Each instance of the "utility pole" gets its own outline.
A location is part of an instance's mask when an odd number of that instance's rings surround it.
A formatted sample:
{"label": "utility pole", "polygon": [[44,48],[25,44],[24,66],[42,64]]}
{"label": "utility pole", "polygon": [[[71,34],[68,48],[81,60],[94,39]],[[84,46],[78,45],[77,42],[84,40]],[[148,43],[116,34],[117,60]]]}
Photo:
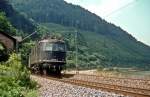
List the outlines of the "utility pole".
{"label": "utility pole", "polygon": [[76,52],[76,74],[79,74],[78,61],[78,29],[77,31],[78,27],[77,27],[79,22],[80,21],[76,20],[76,24],[75,27],[76,25],[75,34],[75,38],[76,42],[75,40],[76,44],[75,42]]}
{"label": "utility pole", "polygon": [[76,61],[75,59],[76,63],[76,74],[78,74],[79,73],[78,68],[78,39],[77,41],[78,37],[78,32],[79,31],[75,30],[75,41],[76,53]]}

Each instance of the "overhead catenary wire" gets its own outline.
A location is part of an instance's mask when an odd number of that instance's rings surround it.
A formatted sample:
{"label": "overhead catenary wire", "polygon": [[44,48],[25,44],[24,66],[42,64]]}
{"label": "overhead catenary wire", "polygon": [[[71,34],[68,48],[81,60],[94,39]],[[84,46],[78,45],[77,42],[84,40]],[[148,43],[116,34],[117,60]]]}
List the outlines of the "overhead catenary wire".
{"label": "overhead catenary wire", "polygon": [[35,31],[34,32],[22,39],[22,41],[26,40],[28,38],[38,32]]}
{"label": "overhead catenary wire", "polygon": [[119,11],[124,9],[131,5],[132,5],[136,2],[140,0],[135,0],[131,2],[130,2],[127,4],[123,6],[118,9],[115,10],[108,14],[104,16],[105,18],[108,17],[113,14],[119,12]]}

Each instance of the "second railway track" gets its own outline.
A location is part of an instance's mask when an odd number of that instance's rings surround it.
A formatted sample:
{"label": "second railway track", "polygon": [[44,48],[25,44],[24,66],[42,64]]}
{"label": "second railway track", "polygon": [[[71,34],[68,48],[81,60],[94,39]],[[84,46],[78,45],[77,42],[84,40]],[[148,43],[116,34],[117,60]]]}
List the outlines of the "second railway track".
{"label": "second railway track", "polygon": [[150,97],[150,90],[142,89],[133,88],[129,87],[120,86],[116,85],[106,84],[94,82],[84,81],[83,80],[71,79],[67,80],[69,79],[66,80],[62,79],[64,80],[60,80],[67,83],[75,84],[76,85],[83,86],[91,88],[105,90],[105,91],[117,93],[122,94],[127,96],[142,97]]}

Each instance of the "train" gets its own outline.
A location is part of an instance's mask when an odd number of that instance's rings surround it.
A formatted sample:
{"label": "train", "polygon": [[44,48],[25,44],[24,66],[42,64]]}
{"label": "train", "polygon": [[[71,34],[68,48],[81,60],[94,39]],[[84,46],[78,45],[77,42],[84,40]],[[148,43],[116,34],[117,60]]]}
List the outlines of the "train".
{"label": "train", "polygon": [[28,66],[31,71],[35,73],[38,73],[46,75],[50,73],[61,74],[61,72],[66,63],[66,45],[64,41],[65,40],[50,37],[49,38],[43,39],[37,42],[33,48],[32,47],[31,52],[29,56],[29,62]]}

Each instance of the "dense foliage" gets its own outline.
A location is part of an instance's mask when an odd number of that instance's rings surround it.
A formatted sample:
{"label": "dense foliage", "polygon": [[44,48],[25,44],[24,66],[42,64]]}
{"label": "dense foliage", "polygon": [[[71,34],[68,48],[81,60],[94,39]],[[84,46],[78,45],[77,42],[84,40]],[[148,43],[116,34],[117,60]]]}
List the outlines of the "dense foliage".
{"label": "dense foliage", "polygon": [[0,12],[0,31],[7,32],[10,34],[15,35],[17,31],[16,30],[11,24],[6,17],[4,12]]}
{"label": "dense foliage", "polygon": [[[18,55],[14,53],[12,53],[8,61],[0,64],[0,97],[29,97],[33,96],[32,97],[36,96],[36,93],[33,92],[34,88],[35,90],[36,84],[34,81],[30,80],[30,74],[26,67],[25,67],[21,64],[21,60],[19,56],[20,55]],[[31,95],[28,94],[30,93]]]}
{"label": "dense foliage", "polygon": [[[110,67],[114,66],[123,67],[132,67],[145,68],[150,67],[150,47],[149,47],[142,43],[138,41],[133,37],[125,31],[121,29],[121,28],[109,23],[92,13],[84,9],[79,6],[72,5],[67,3],[62,0],[9,0],[13,5],[14,8],[18,11],[23,14],[23,17],[26,17],[27,23],[24,22],[24,19],[20,19],[20,24],[16,22],[12,22],[15,24],[22,25],[26,24],[31,23],[30,21],[39,23],[35,29],[39,32],[33,37],[32,38],[32,40],[39,40],[40,39],[47,34],[52,34],[46,32],[54,32],[54,34],[61,34],[64,38],[68,46],[68,55],[67,57],[68,67],[75,67],[75,30],[78,30],[78,60],[79,58],[78,64],[80,68],[94,68],[103,66],[104,67]],[[31,38],[26,41],[24,42],[30,42],[32,43],[28,43],[22,44],[22,47],[21,52],[27,52],[22,54],[23,60],[27,60],[27,53],[29,53],[29,50],[31,46],[32,48],[34,42],[32,42]],[[1,2],[1,9],[6,12],[6,16],[11,20],[10,17],[14,21],[15,21],[19,18],[12,18],[14,15],[14,17],[18,15],[17,12],[12,15],[8,15],[9,11],[8,8],[12,9],[12,7],[10,7],[10,4],[5,2],[3,5]],[[27,26],[25,27],[31,34],[30,28],[35,28],[32,26]],[[4,1],[6,0],[1,0]]]}
{"label": "dense foliage", "polygon": [[[5,13],[6,15],[9,20],[13,26],[19,30],[26,32],[30,32],[34,31],[35,27],[34,22],[33,21],[28,19],[28,17],[27,17],[22,13],[23,14],[16,12],[18,11],[15,11],[9,3],[8,0],[0,0],[0,11],[6,12]],[[8,32],[7,30],[6,32]]]}

